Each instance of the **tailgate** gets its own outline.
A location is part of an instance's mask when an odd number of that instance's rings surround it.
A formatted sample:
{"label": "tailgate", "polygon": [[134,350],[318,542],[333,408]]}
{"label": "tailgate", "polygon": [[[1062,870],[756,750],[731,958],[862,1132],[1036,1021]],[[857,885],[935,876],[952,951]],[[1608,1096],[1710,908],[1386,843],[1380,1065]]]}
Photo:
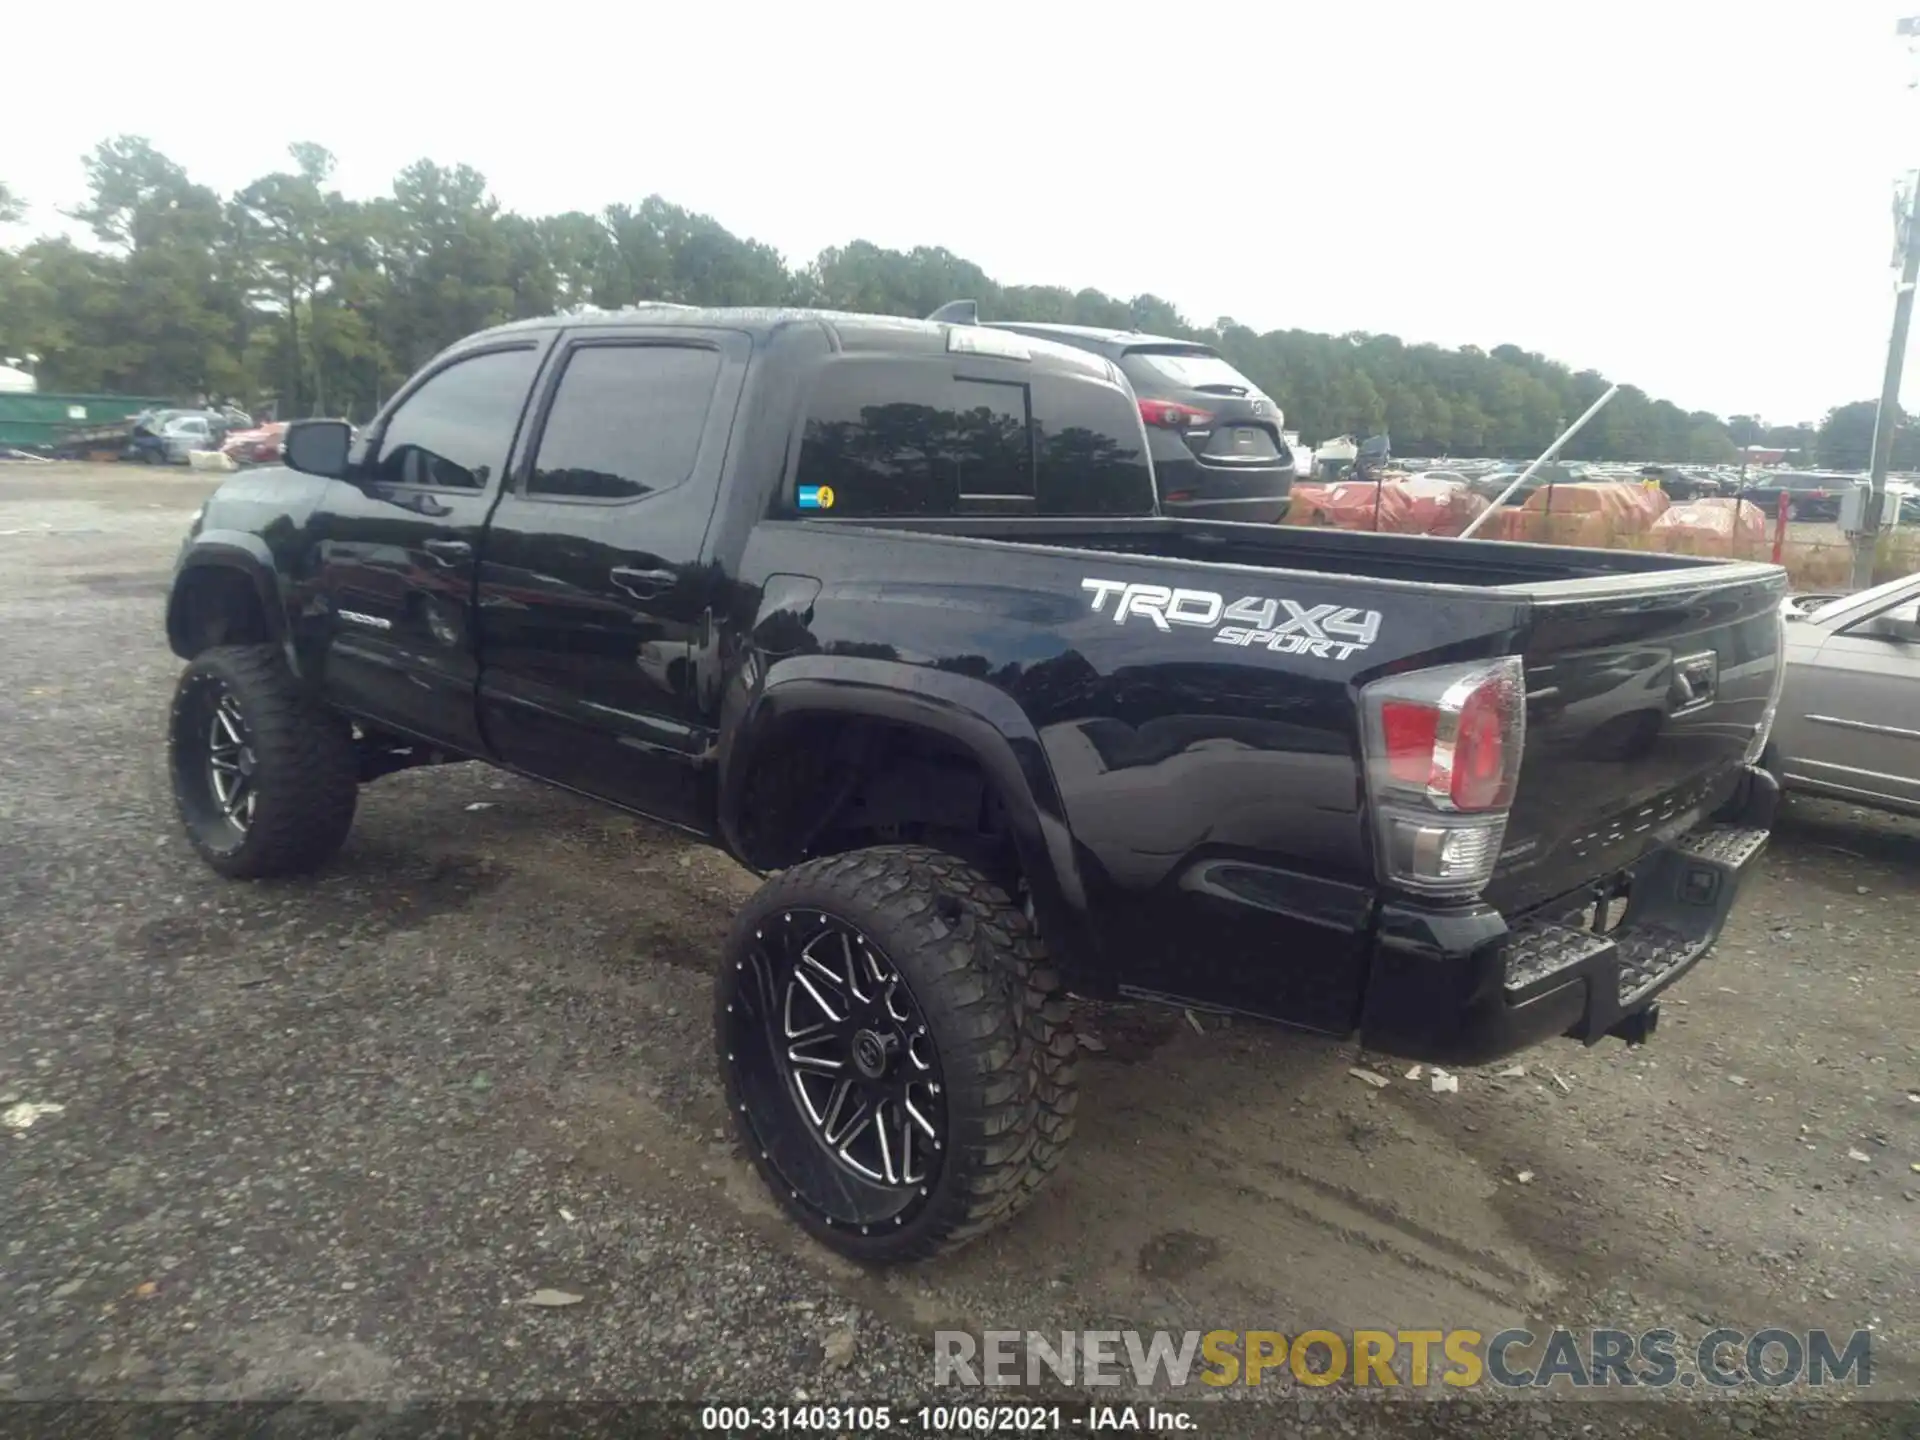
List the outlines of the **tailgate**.
{"label": "tailgate", "polygon": [[1652,583],[1600,579],[1537,587],[1523,651],[1527,691],[1526,734],[1520,775],[1498,866],[1485,897],[1511,915],[1616,873],[1656,845],[1692,828],[1727,798],[1774,703],[1782,644],[1779,607],[1786,576],[1771,566],[1731,565]]}

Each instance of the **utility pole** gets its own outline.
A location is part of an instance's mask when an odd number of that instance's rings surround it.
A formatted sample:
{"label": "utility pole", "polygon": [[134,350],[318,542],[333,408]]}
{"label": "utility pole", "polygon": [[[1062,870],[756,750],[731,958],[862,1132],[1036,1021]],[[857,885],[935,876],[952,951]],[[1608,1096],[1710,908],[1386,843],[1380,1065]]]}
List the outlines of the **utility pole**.
{"label": "utility pole", "polygon": [[1881,395],[1877,408],[1869,476],[1870,495],[1860,531],[1853,537],[1853,589],[1870,587],[1882,519],[1891,452],[1900,417],[1899,399],[1916,285],[1920,280],[1920,176],[1910,178],[1900,229],[1901,277],[1896,293],[1895,312]]}
{"label": "utility pole", "polygon": [[[1869,474],[1870,494],[1859,532],[1853,538],[1853,589],[1870,587],[1884,511],[1887,472],[1900,416],[1899,399],[1916,283],[1920,281],[1920,172],[1909,175],[1904,203],[1895,207],[1898,218],[1897,250],[1901,271],[1881,397],[1877,408]],[[1905,42],[1910,58],[1920,40],[1920,16],[1907,16],[1896,22],[1896,34]],[[1910,79],[1908,89],[1920,88],[1920,79]]]}

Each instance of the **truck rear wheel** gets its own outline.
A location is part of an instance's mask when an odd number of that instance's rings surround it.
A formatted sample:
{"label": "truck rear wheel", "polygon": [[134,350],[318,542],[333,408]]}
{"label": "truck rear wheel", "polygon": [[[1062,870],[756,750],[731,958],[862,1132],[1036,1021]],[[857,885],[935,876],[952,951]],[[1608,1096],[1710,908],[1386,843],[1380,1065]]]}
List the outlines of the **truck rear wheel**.
{"label": "truck rear wheel", "polygon": [[1025,914],[977,870],[948,854],[915,845],[860,850],[797,865],[766,884],[738,915],[716,986],[716,1041],[729,1109],[747,1153],[781,1205],[814,1236],[843,1255],[871,1264],[916,1261],[967,1242],[1018,1212],[1056,1166],[1072,1133],[1075,1046],[1060,985]]}
{"label": "truck rear wheel", "polygon": [[194,657],[179,681],[170,713],[169,770],[175,803],[190,842],[209,867],[230,878],[261,878],[306,872],[322,865],[336,853],[350,829],[357,799],[358,771],[351,736],[344,721],[313,703],[299,688],[274,646],[217,646]]}

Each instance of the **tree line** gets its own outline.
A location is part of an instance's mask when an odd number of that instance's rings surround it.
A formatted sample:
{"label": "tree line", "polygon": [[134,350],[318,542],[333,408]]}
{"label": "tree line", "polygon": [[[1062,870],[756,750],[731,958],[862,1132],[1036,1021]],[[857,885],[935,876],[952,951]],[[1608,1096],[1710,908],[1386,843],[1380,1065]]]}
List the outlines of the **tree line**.
{"label": "tree line", "polygon": [[[287,416],[328,413],[365,421],[417,366],[453,340],[494,323],[589,305],[613,309],[648,299],[702,305],[797,305],[920,316],[955,298],[977,299],[983,317],[1103,325],[1186,337],[1212,345],[1277,400],[1306,442],[1386,431],[1400,456],[1535,454],[1609,386],[1606,378],[1510,345],[1448,349],[1377,334],[1254,330],[1227,317],[1200,326],[1151,293],[1123,300],[1092,289],[1001,285],[942,247],[889,250],[856,239],[802,265],[657,196],[604,209],[529,218],[500,208],[477,170],[421,160],[400,172],[387,195],[353,201],[331,184],[335,157],[316,143],[290,145],[288,166],[223,197],[138,136],[105,140],[85,158],[87,201],[68,214],[89,228],[97,245],[48,236],[0,253],[0,357],[34,355],[42,389],[230,399]],[[1690,411],[1629,385],[1569,447],[1568,458],[1713,463],[1735,460],[1738,444],[1775,444],[1833,464],[1865,464],[1856,406],[1839,407],[1817,428]],[[23,201],[0,184],[0,223],[20,219]],[[1902,432],[1910,463],[1920,463],[1920,439]]]}

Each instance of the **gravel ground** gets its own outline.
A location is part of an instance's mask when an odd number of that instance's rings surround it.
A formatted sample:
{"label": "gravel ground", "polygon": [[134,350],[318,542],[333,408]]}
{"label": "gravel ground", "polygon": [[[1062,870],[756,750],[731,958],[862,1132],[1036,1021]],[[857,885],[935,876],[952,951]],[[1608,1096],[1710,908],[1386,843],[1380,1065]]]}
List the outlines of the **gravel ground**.
{"label": "gravel ground", "polygon": [[[471,765],[402,774],[371,786],[340,861],[303,884],[232,885],[202,869],[175,833],[157,749],[175,662],[159,632],[171,554],[211,476],[7,465],[0,483],[0,1107],[59,1106],[0,1136],[0,1399],[830,1399],[908,1403],[929,1394],[935,1328],[1503,1328],[1506,1324],[1873,1329],[1876,1396],[1920,1397],[1920,949],[1920,825],[1795,802],[1716,956],[1680,985],[1649,1048],[1551,1046],[1508,1067],[1466,1071],[1452,1095],[1342,1045],[1143,1008],[1086,1006],[1081,1134],[1061,1176],[1034,1213],[958,1256],[912,1272],[870,1275],[817,1249],[781,1220],[725,1138],[708,1042],[708,967],[733,908],[755,882],[718,855],[582,801]],[[1856,1406],[1828,1416],[1762,1403],[1383,1405],[1301,1397],[1274,1385],[1208,1407],[1205,1432],[1494,1435],[1630,1428],[1646,1434],[1911,1433],[1912,1412]],[[528,1303],[543,1288],[583,1297],[562,1309]],[[1359,1063],[1393,1078],[1379,1089],[1349,1075]]]}

